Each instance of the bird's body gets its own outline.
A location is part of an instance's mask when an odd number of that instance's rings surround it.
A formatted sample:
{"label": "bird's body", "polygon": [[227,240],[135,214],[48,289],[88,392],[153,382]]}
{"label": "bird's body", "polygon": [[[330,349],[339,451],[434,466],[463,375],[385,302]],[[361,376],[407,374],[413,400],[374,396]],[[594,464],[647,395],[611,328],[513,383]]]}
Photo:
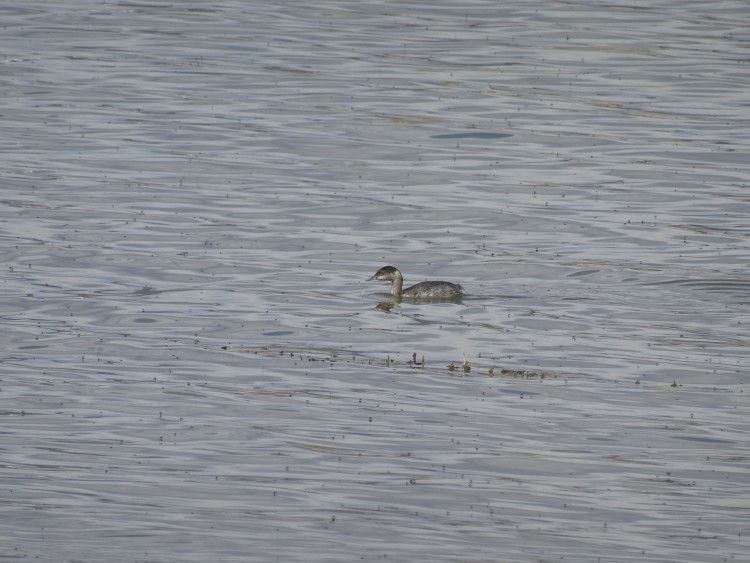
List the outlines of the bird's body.
{"label": "bird's body", "polygon": [[397,297],[417,299],[435,299],[454,298],[463,295],[463,290],[461,286],[450,282],[440,281],[425,281],[403,289],[403,276],[399,270],[392,266],[385,266],[380,269],[369,279],[374,280],[391,281],[390,294]]}

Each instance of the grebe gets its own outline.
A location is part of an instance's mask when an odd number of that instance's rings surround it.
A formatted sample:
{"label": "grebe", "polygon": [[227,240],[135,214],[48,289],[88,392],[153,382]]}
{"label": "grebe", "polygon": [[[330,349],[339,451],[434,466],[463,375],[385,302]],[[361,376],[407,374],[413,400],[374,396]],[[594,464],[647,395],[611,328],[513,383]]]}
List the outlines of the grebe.
{"label": "grebe", "polygon": [[455,297],[463,295],[463,291],[461,285],[443,281],[427,281],[419,283],[402,290],[403,282],[403,276],[399,270],[392,266],[386,266],[379,269],[368,281],[372,280],[393,281],[390,290],[390,294],[397,297],[413,298],[418,299],[435,299]]}

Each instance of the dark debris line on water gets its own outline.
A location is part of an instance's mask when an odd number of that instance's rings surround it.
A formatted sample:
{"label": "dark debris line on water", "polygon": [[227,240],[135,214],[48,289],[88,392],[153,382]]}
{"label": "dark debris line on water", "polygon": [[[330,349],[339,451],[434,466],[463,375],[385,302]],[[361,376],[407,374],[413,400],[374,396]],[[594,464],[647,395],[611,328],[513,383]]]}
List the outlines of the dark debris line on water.
{"label": "dark debris line on water", "polygon": [[[280,347],[264,346],[253,347],[224,345],[220,349],[230,352],[259,355],[271,358],[285,358],[298,362],[327,362],[332,365],[336,363],[344,363],[354,366],[374,366],[381,365],[385,367],[419,369],[427,369],[427,362],[423,354],[420,358],[416,352],[412,353],[411,358],[405,361],[394,359],[391,354],[387,354],[385,360],[374,357],[369,357],[365,354],[345,351],[331,352],[297,352],[286,350]],[[461,362],[451,361],[445,365],[437,361],[438,366],[444,365],[451,375],[469,376],[475,367],[474,372],[488,377],[505,376],[511,378],[536,379],[543,380],[557,380],[582,379],[584,375],[572,376],[568,374],[557,374],[505,368],[498,369],[496,365],[476,362],[471,364],[464,356]],[[674,380],[671,384],[655,382],[654,386],[666,389],[667,387],[676,388],[683,386]],[[632,381],[634,385],[646,387],[639,377]]]}

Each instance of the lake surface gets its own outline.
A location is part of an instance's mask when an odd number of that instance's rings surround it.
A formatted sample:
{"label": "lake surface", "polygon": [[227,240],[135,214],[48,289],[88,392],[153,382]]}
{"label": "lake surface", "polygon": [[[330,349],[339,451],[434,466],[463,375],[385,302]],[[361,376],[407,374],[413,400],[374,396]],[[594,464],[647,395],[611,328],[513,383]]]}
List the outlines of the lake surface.
{"label": "lake surface", "polygon": [[[745,2],[661,1],[647,5],[604,2],[238,2],[15,2],[0,6],[3,81],[0,228],[2,243],[0,366],[0,555],[3,560],[151,562],[260,561],[744,561],[750,548],[750,315],[750,13]],[[421,303],[392,301],[384,283],[364,281],[387,263],[399,267],[409,283],[436,278],[463,284],[467,295],[457,302]]]}

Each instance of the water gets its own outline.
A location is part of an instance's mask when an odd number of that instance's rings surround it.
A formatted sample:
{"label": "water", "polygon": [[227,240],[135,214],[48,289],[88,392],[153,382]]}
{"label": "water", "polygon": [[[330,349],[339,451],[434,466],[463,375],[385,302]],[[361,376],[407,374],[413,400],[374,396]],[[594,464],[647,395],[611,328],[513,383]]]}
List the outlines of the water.
{"label": "water", "polygon": [[[78,2],[73,6],[10,2],[2,6],[3,121],[0,300],[4,323],[1,374],[0,554],[7,560],[76,561],[458,560],[463,561],[739,561],[746,558],[750,491],[748,434],[748,238],[748,14],[743,3],[660,2],[645,8],[611,3],[464,3],[182,4]],[[392,304],[379,283],[363,281],[386,263],[400,268],[409,284],[433,278],[461,283],[468,295],[458,303]]]}

